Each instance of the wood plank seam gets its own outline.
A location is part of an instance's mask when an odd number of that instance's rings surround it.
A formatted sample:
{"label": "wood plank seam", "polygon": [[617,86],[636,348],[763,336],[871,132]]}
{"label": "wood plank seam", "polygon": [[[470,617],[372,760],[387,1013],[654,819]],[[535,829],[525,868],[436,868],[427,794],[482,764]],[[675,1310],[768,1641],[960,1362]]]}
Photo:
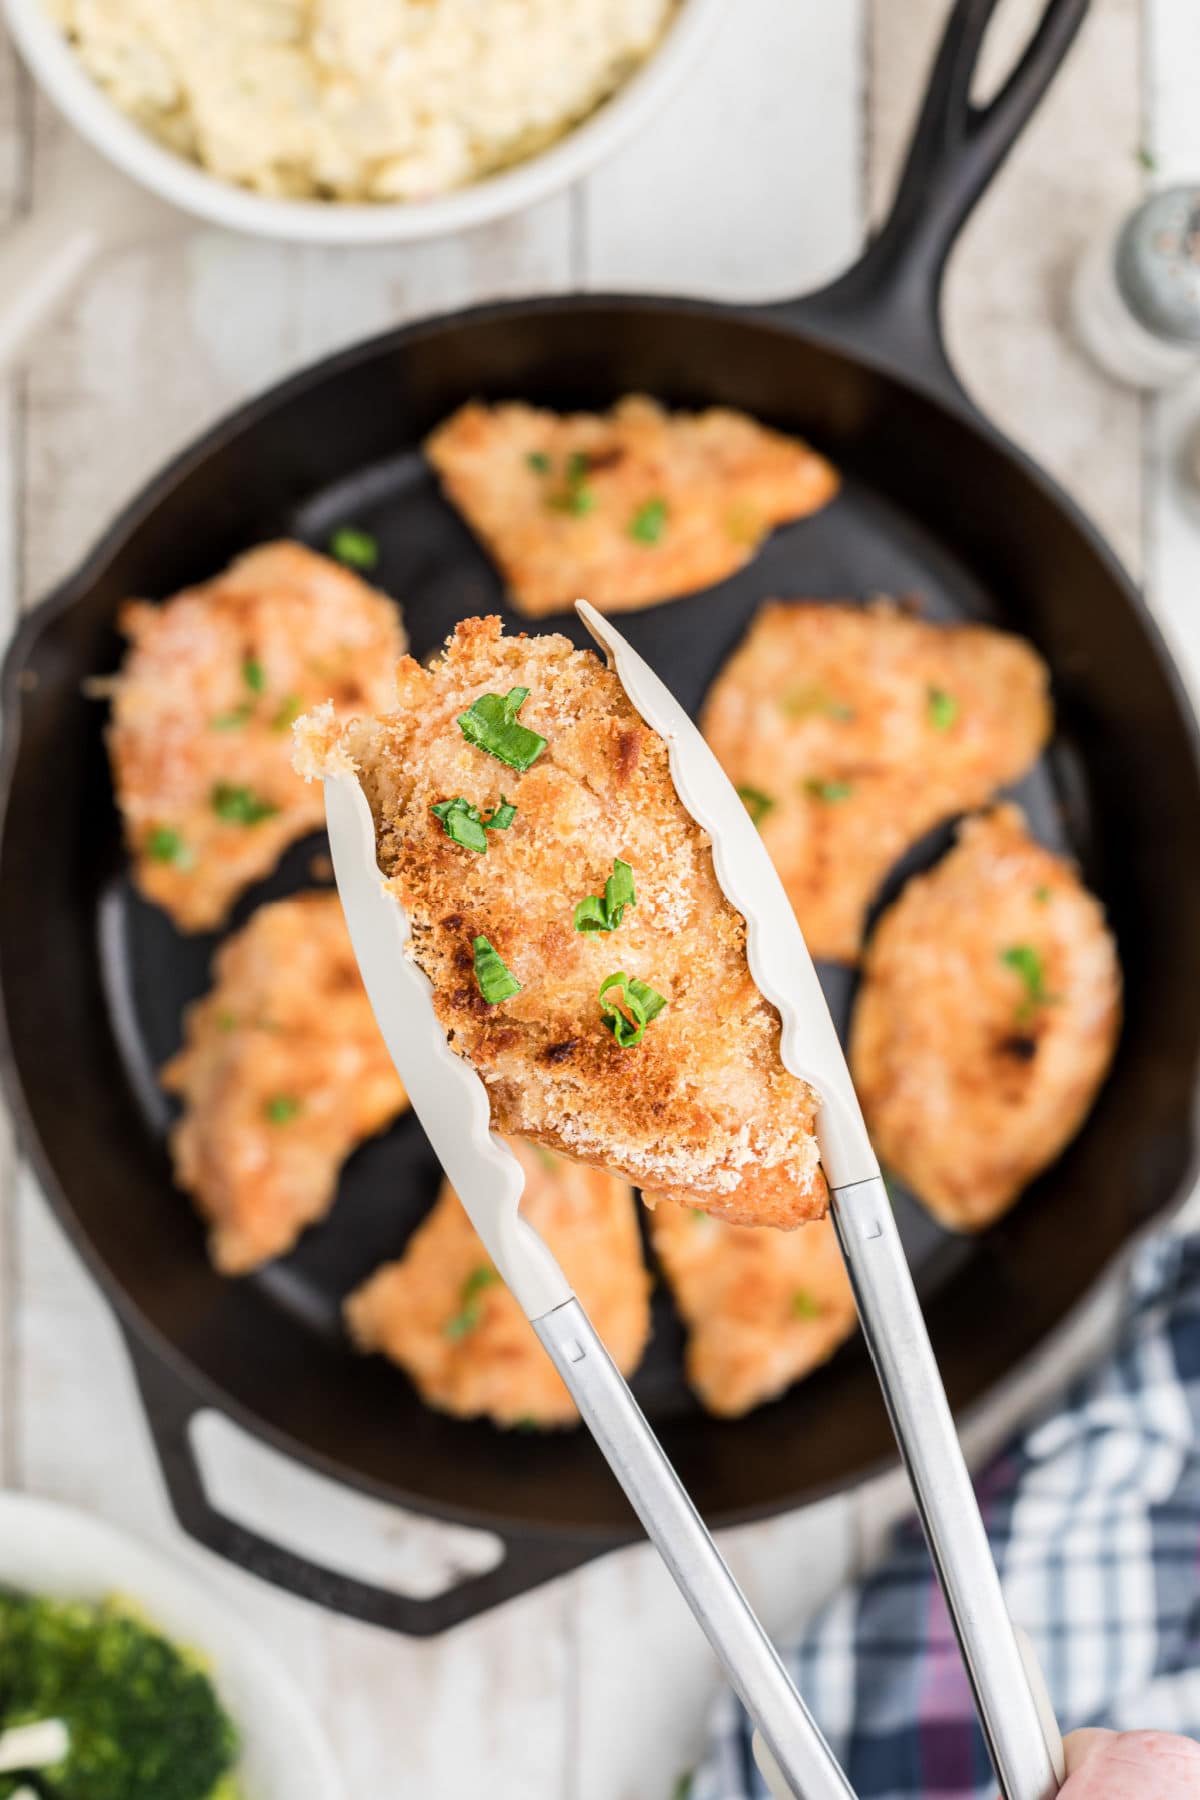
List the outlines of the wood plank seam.
{"label": "wood plank seam", "polygon": [[[19,1413],[22,1380],[18,1312],[21,1302],[21,1270],[18,1222],[19,1186],[23,1161],[14,1135],[6,1118],[0,1177],[0,1483],[8,1487],[20,1486]],[[7,638],[24,603],[24,521],[22,501],[28,406],[28,380],[23,367],[5,381],[3,399],[4,426],[0,460],[6,521],[7,556],[2,575],[4,634]],[[6,82],[12,93],[12,152],[14,164],[4,223],[13,224],[29,214],[32,206],[32,126],[34,102],[32,84],[11,45],[6,48]]]}

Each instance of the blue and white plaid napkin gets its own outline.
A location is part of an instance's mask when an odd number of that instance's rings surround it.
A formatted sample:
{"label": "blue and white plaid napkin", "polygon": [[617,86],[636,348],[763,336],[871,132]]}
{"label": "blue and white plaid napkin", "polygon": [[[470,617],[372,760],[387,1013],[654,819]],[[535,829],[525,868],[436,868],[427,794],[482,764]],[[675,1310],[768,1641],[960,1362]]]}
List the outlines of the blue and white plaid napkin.
{"label": "blue and white plaid napkin", "polygon": [[[1142,1249],[1134,1261],[1124,1322],[1113,1355],[1019,1437],[976,1484],[1011,1611],[1033,1638],[1064,1731],[1089,1724],[1200,1734],[1200,1240],[1200,1236],[1158,1238]],[[993,1800],[995,1788],[950,1624],[919,1530],[911,1524],[899,1532],[882,1566],[862,1584],[840,1592],[816,1618],[787,1663],[861,1800]],[[691,1800],[765,1800],[767,1792],[753,1766],[746,1716],[729,1696],[716,1716],[711,1747],[691,1786]]]}

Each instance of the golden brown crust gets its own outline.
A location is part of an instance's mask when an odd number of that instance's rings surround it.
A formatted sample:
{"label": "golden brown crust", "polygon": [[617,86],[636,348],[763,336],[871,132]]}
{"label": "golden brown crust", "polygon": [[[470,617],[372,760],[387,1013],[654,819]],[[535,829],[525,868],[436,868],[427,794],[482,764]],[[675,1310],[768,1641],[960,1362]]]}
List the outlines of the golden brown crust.
{"label": "golden brown crust", "polygon": [[364,991],[336,893],[311,893],[263,907],[216,954],[214,987],[186,1014],[184,1047],[162,1071],[163,1086],[182,1097],[185,1108],[169,1139],[176,1178],[211,1225],[212,1260],[224,1273],[242,1273],[290,1249],[304,1228],[323,1217],[333,1202],[340,1165],[355,1145],[389,1124],[407,1104]]}
{"label": "golden brown crust", "polygon": [[700,724],[732,782],[771,802],[759,825],[814,956],[848,963],[857,960],[867,910],[886,872],[923,833],[958,812],[978,805],[1029,769],[1047,740],[1051,724],[1047,672],[1038,655],[1023,640],[979,625],[932,625],[889,605],[774,601],[760,610],[743,642],[724,666],[707,699]]}
{"label": "golden brown crust", "polygon": [[[411,917],[415,958],[434,985],[436,1010],[454,1048],[476,1066],[488,1085],[496,1127],[739,1222],[793,1226],[823,1211],[811,1090],[779,1063],[779,1018],[754,987],[745,959],[745,926],[717,885],[707,838],[684,811],[673,787],[664,743],[639,720],[614,673],[560,636],[504,639],[498,619],[460,624],[443,658],[427,670],[408,658],[400,665],[397,712],[357,724],[324,745],[324,755],[358,765],[375,815],[381,866]],[[479,695],[529,688],[519,720],[548,739],[548,748],[522,775],[468,743],[456,721]],[[620,1048],[601,1020],[599,985],[616,970],[645,982],[667,998],[636,1047]],[[490,834],[485,856],[452,843],[430,807],[460,794],[485,811],[505,796],[519,808],[511,829]],[[631,864],[638,898],[615,933],[581,934],[572,928],[575,903],[602,890],[617,856]],[[485,935],[523,987],[498,1006],[485,1003],[474,975],[472,943]]]}
{"label": "golden brown crust", "polygon": [[689,1332],[685,1362],[689,1381],[708,1410],[722,1416],[738,1416],[776,1396],[828,1359],[853,1331],[858,1316],[831,1220],[820,1220],[789,1234],[728,1226],[705,1215],[673,1207],[657,1207],[651,1222],[651,1240]]}
{"label": "golden brown crust", "polygon": [[[292,721],[302,709],[328,699],[340,717],[387,704],[393,665],[406,646],[396,606],[350,571],[297,543],[278,542],[240,556],[223,574],[160,605],[130,601],[119,621],[131,644],[113,688],[113,709],[107,744],[137,886],[184,930],[204,930],[220,924],[240,890],[270,871],[287,845],[323,823],[322,794],[299,780],[291,765]],[[252,818],[223,817],[213,801],[220,785],[248,796]]]}
{"label": "golden brown crust", "polygon": [[[1029,838],[1018,808],[1004,805],[964,823],[957,845],[931,873],[914,879],[880,921],[868,947],[851,1036],[852,1071],[876,1151],[948,1228],[978,1231],[1000,1216],[1036,1174],[1056,1157],[1082,1124],[1111,1062],[1120,1026],[1120,969],[1099,902],[1083,888],[1071,866]],[[1041,983],[1045,997],[1035,1000],[1022,966]]]}
{"label": "golden brown crust", "polygon": [[[830,501],[839,483],[834,469],[808,446],[728,409],[669,414],[645,396],[624,398],[608,415],[579,414],[564,416],[519,403],[464,406],[433,433],[425,447],[446,491],[498,563],[518,611],[533,618],[564,610],[581,596],[606,613],[642,607],[714,584],[747,562],[773,527],[807,515]],[[641,507],[664,502],[665,518],[654,542],[641,541],[633,528]],[[580,478],[588,510],[570,511],[569,458],[588,459]]]}
{"label": "golden brown crust", "polygon": [[[461,1417],[488,1415],[501,1425],[563,1426],[577,1421],[575,1405],[515,1299],[497,1277],[455,1191],[446,1182],[432,1212],[415,1231],[402,1258],[377,1270],[346,1302],[347,1327],[361,1350],[383,1352],[406,1371],[427,1403]],[[515,1140],[509,1145],[522,1164],[527,1179],[520,1211],[556,1255],[608,1350],[625,1375],[637,1368],[648,1337],[650,1278],[642,1262],[634,1196],[627,1183]]]}

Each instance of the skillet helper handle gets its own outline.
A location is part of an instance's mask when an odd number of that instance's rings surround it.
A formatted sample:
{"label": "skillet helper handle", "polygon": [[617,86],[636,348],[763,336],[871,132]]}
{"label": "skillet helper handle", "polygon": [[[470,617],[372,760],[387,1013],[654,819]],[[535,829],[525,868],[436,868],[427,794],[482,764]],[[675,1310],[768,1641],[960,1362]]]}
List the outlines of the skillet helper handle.
{"label": "skillet helper handle", "polygon": [[573,1298],[531,1322],[595,1439],[720,1661],[732,1685],[757,1728],[756,1759],[777,1800],[855,1800],[851,1788],[622,1377],[598,1337],[578,1300]]}
{"label": "skillet helper handle", "polygon": [[490,1571],[468,1577],[439,1594],[422,1598],[409,1596],[325,1566],[266,1537],[222,1513],[209,1500],[190,1434],[191,1421],[210,1404],[176,1371],[126,1327],[124,1334],[170,1505],[178,1523],[190,1537],[231,1564],[298,1597],[342,1615],[408,1636],[430,1638],[582,1565],[607,1549],[606,1544],[552,1537],[505,1538],[505,1559]]}
{"label": "skillet helper handle", "polygon": [[934,1565],[950,1612],[986,1740],[1004,1800],[1051,1800],[1066,1777],[1062,1740],[1031,1645],[1012,1623],[884,1184],[879,1178],[831,1190],[831,1209],[869,1349],[911,1483]]}
{"label": "skillet helper handle", "polygon": [[777,309],[809,328],[826,329],[829,337],[941,394],[962,401],[962,390],[947,358],[940,322],[941,289],[947,258],[965,222],[1005,160],[1059,70],[1088,11],[1089,0],[1046,0],[1039,22],[1014,68],[993,98],[981,107],[970,99],[986,32],[1001,0],[956,0],[934,62],[929,83],[888,215],[858,262],[825,289]]}

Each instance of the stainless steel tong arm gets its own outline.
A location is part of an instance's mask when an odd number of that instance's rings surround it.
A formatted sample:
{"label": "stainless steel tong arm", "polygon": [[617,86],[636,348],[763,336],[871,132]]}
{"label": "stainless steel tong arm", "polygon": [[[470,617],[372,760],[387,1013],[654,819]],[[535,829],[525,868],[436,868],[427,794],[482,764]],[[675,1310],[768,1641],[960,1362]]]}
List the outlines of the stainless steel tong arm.
{"label": "stainless steel tong arm", "polygon": [[574,1398],[584,1420],[714,1650],[735,1692],[754,1722],[769,1755],[755,1749],[765,1778],[778,1800],[854,1800],[852,1789],[626,1384],[594,1330],[577,1298],[533,1321],[536,1332]]}

